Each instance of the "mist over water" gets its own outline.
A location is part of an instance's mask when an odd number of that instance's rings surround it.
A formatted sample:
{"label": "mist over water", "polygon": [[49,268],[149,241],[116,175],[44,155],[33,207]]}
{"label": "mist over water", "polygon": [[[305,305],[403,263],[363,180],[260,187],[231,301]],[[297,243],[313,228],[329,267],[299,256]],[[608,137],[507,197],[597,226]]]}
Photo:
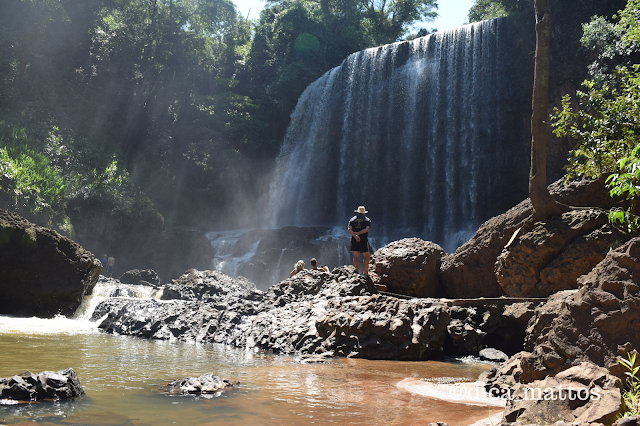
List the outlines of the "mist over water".
{"label": "mist over water", "polygon": [[438,243],[449,253],[469,239],[483,221],[520,201],[526,193],[526,150],[514,140],[514,109],[523,100],[514,94],[521,83],[513,74],[513,48],[509,42],[512,31],[507,20],[495,19],[440,32],[408,42],[402,42],[354,53],[307,88],[298,101],[278,161],[277,171],[271,186],[264,227],[278,228],[284,226],[345,225],[357,206],[365,204],[373,221],[372,231],[382,245],[399,238],[415,236]]}

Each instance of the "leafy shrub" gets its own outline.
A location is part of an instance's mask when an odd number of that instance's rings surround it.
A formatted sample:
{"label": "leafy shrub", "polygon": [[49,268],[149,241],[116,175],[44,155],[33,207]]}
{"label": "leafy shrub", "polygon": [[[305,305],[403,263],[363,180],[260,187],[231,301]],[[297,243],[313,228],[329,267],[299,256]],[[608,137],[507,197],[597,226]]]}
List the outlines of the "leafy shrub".
{"label": "leafy shrub", "polygon": [[66,198],[68,191],[63,178],[58,171],[52,165],[46,155],[31,148],[32,143],[27,136],[24,130],[0,122],[0,177],[0,202],[3,207],[12,209],[34,221],[50,225],[57,219],[64,219]]}
{"label": "leafy shrub", "polygon": [[628,359],[621,358],[617,361],[629,371],[624,372],[627,377],[622,396],[627,409],[623,415],[623,417],[631,417],[640,415],[640,377],[638,377],[638,373],[640,370],[640,366],[636,365],[636,357],[637,353],[627,353]]}

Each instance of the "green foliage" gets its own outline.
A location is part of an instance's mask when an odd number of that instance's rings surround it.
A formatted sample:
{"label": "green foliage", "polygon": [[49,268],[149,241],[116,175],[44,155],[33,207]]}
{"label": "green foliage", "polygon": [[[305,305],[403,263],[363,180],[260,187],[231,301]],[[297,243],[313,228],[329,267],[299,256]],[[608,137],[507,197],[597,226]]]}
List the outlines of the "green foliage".
{"label": "green foliage", "polygon": [[621,358],[617,361],[629,371],[624,372],[627,378],[622,396],[626,406],[626,410],[622,417],[631,417],[640,415],[640,378],[638,374],[640,370],[640,365],[636,365],[636,357],[637,353],[627,353],[628,359]]}
{"label": "green foliage", "polygon": [[607,182],[612,196],[627,198],[632,206],[624,210],[618,209],[611,212],[609,217],[611,222],[623,224],[630,231],[637,229],[639,224],[636,208],[636,201],[640,195],[640,172],[638,161],[640,134],[640,123],[638,119],[640,112],[640,72],[638,66],[634,66],[632,72],[625,68],[618,68],[613,75],[617,79],[617,84],[604,83],[601,87],[593,81],[587,81],[583,84],[589,92],[578,91],[579,108],[574,111],[569,95],[563,97],[562,110],[555,109],[555,114],[552,118],[555,136],[568,136],[578,141],[577,145],[569,154],[569,161],[566,167],[568,179],[582,174],[595,178],[608,174]]}
{"label": "green foliage", "polygon": [[610,22],[601,16],[594,16],[589,24],[583,24],[583,35],[581,39],[581,43],[585,50],[597,56],[589,66],[589,72],[593,77],[594,82],[599,85],[607,83],[615,83],[612,75],[616,67],[623,66],[629,67],[640,60],[640,41],[638,37],[640,29],[638,13],[640,6],[640,0],[629,0],[625,8],[613,17],[618,19],[617,23]]}
{"label": "green foliage", "polygon": [[0,200],[4,208],[12,208],[31,219],[51,225],[55,219],[63,217],[67,193],[67,188],[61,175],[51,164],[49,158],[44,154],[31,148],[34,144],[27,136],[24,130],[0,122]]}
{"label": "green foliage", "polygon": [[528,2],[524,0],[475,0],[475,2],[471,7],[468,14],[469,21],[470,23],[507,16],[522,12],[532,5],[532,2]]}
{"label": "green foliage", "polygon": [[618,13],[619,22],[613,24],[600,17],[594,17],[591,23],[583,26],[584,33],[582,39],[583,46],[600,54],[590,70],[594,78],[583,83],[586,90],[576,92],[578,104],[575,108],[569,95],[563,97],[561,110],[555,109],[552,118],[555,136],[567,136],[577,141],[576,147],[570,152],[566,179],[583,174],[595,178],[605,175],[611,196],[627,199],[629,207],[613,209],[609,215],[609,221],[622,225],[630,232],[638,229],[640,222],[637,202],[640,197],[639,143],[640,139],[640,65],[632,63],[629,67],[621,66],[620,62],[627,63],[633,59],[632,53],[637,51],[640,26],[639,11],[640,0],[629,0],[624,10]]}

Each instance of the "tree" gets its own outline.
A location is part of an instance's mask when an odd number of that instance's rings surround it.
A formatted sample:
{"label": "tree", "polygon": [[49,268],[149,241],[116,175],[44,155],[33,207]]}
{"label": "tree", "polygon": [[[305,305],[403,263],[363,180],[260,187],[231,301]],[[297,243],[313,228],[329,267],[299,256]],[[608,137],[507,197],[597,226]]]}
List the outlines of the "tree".
{"label": "tree", "polygon": [[507,16],[524,11],[530,6],[530,1],[522,0],[475,0],[475,3],[471,7],[468,14],[469,23],[490,19]]}
{"label": "tree", "polygon": [[532,135],[531,152],[531,164],[529,182],[529,194],[534,212],[534,219],[542,219],[559,214],[563,211],[551,196],[547,188],[546,167],[546,134],[549,79],[549,69],[551,26],[551,15],[549,0],[535,0],[536,32],[536,44],[534,77],[531,126]]}

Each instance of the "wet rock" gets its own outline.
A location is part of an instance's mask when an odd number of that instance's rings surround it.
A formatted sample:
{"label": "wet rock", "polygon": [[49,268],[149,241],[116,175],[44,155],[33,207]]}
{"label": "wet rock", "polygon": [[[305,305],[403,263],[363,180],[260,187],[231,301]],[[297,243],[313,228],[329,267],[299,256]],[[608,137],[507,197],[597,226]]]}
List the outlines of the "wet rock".
{"label": "wet rock", "polygon": [[619,416],[622,406],[621,389],[621,383],[619,379],[608,374],[607,370],[591,363],[585,362],[564,371],[555,376],[524,384],[517,384],[511,388],[510,397],[505,408],[504,420],[510,422],[517,421],[523,424],[535,424],[546,425],[561,422],[576,424],[587,423],[598,423],[611,424]]}
{"label": "wet rock", "polygon": [[166,386],[165,391],[170,394],[177,394],[181,395],[188,394],[220,394],[233,388],[239,384],[239,382],[234,384],[227,379],[222,379],[212,373],[208,373],[197,377],[188,377],[171,382]]}
{"label": "wet rock", "polygon": [[75,372],[71,367],[57,372],[47,371],[36,374],[27,371],[9,378],[0,379],[0,398],[24,401],[45,400],[57,400],[74,398],[83,394],[83,389]]}
{"label": "wet rock", "polygon": [[[447,256],[443,260],[441,271],[443,288],[448,297],[456,298],[498,297],[505,294],[497,279],[494,270],[495,262],[502,252],[504,247],[509,241],[524,219],[532,214],[531,200],[527,199],[505,213],[490,219],[482,224],[472,239],[457,249],[455,253]],[[604,179],[594,180],[585,178],[581,180],[571,181],[565,186],[562,179],[549,186],[550,192],[556,200],[568,205],[598,207],[607,209],[616,204],[610,196],[605,186]],[[548,263],[541,268],[547,267]]]}
{"label": "wet rock", "polygon": [[499,350],[491,348],[486,348],[479,351],[479,356],[482,360],[494,362],[503,362],[508,360],[509,356],[503,352]]}
{"label": "wet rock", "polygon": [[[286,354],[325,354],[376,359],[396,359],[415,360],[436,358],[441,355],[449,319],[449,310],[444,304],[428,299],[404,300],[377,294],[371,279],[355,273],[353,267],[336,268],[333,273],[305,271],[272,287],[266,294],[239,290],[230,278],[225,279],[209,272],[191,271],[178,281],[188,284],[170,294],[182,298],[163,301],[149,300],[110,300],[100,303],[93,316],[106,317],[99,326],[107,332],[151,338],[199,342],[221,343],[239,347],[263,349]],[[204,278],[215,276],[217,280],[205,282]]]}
{"label": "wet rock", "polygon": [[126,272],[120,276],[119,281],[126,284],[137,284],[157,286],[160,284],[160,279],[158,275],[154,270],[148,269],[134,269]]}
{"label": "wet rock", "polygon": [[[326,227],[300,227],[288,226],[278,229],[262,229],[249,231],[241,235],[233,248],[234,256],[239,257],[251,252],[255,253],[252,257],[241,264],[237,272],[255,283],[258,288],[266,290],[271,286],[287,278],[295,263],[300,259],[304,260],[308,268],[310,258],[317,258],[320,265],[328,265],[331,269],[345,263],[344,259],[340,259],[340,250],[336,250],[336,244],[335,237],[331,236],[332,228]],[[345,223],[344,233],[340,237],[343,242],[345,253],[349,248],[349,241]]]}
{"label": "wet rock", "polygon": [[440,266],[445,252],[441,247],[434,243],[415,238],[408,238],[393,242],[375,252],[372,257],[371,264],[379,279],[379,284],[386,285],[388,292],[418,297],[436,297],[441,295],[440,284]]}
{"label": "wet rock", "polygon": [[51,317],[57,314],[70,315],[79,307],[85,294],[90,294],[98,279],[101,269],[100,261],[73,241],[49,229],[35,225],[15,214],[0,209],[0,315]]}
{"label": "wet rock", "polygon": [[449,353],[460,355],[472,355],[477,356],[482,348],[482,340],[486,333],[476,328],[469,324],[457,319],[453,319],[447,326],[447,337],[445,345],[445,350]]}

